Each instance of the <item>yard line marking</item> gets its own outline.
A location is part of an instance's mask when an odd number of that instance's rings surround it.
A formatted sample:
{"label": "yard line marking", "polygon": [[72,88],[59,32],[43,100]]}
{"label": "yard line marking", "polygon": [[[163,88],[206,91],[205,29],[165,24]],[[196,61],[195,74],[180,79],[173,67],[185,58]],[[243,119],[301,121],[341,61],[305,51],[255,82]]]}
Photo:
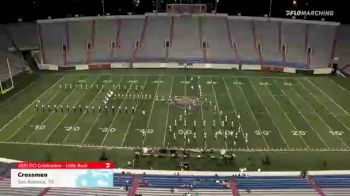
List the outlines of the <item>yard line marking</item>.
{"label": "yard line marking", "polygon": [[60,82],[67,76],[65,75],[56,82],[48,89],[44,92],[31,103],[19,113],[11,120],[0,129],[0,132],[10,124],[16,119],[20,116],[21,116],[24,111],[25,111],[30,107],[39,99],[55,86]]}
{"label": "yard line marking", "polygon": [[[88,145],[70,144],[48,143],[40,143],[20,142],[0,142],[0,144],[22,145],[39,146],[47,146],[68,147],[85,148],[102,149],[100,148],[109,149],[116,149],[131,150],[135,150],[140,148],[135,146],[136,147],[127,146],[129,147],[119,146],[108,146]],[[239,148],[235,149],[231,149],[237,152],[350,152],[350,150],[342,148],[336,148],[328,149],[324,148],[320,149],[308,149],[306,150],[302,148],[283,149],[279,149],[277,148],[272,150],[270,149],[242,149]],[[202,150],[203,149],[195,148],[190,148],[189,151],[193,151],[197,152]],[[177,147],[173,147],[175,148],[167,148],[168,150],[172,149],[177,150],[182,150],[184,149]],[[215,152],[219,152],[222,150],[220,149],[210,149]],[[164,149],[161,147],[154,147],[155,150]]]}
{"label": "yard line marking", "polygon": [[[46,101],[46,104],[50,103],[60,92],[61,91],[59,91],[55,93],[50,99]],[[17,133],[24,127],[28,124],[27,123],[31,122],[29,120],[28,122],[26,121],[27,122],[20,127],[22,128],[17,130],[16,129],[16,133]],[[32,120],[34,116],[34,113],[31,118],[29,119]],[[34,130],[31,134],[36,131]],[[28,137],[27,137],[25,141],[26,141]]]}
{"label": "yard line marking", "polygon": [[274,121],[272,117],[270,112],[264,103],[261,97],[260,98],[260,94],[256,91],[256,89],[255,87],[250,81],[248,82],[249,84],[253,89],[258,98],[267,112],[270,118],[272,123],[274,124],[272,125],[276,127],[279,134],[282,139],[287,147],[288,149],[289,147],[289,146],[284,137],[279,128]]}
{"label": "yard line marking", "polygon": [[[60,105],[64,103],[72,94],[73,96],[73,92],[75,92],[77,88],[76,86],[72,91],[71,89],[71,92],[67,95],[66,96],[58,105]],[[50,112],[49,115],[46,116],[44,120],[45,121],[43,121],[39,124],[42,125],[54,114],[54,112]],[[34,130],[25,140],[26,141],[28,141],[37,131],[38,130]],[[56,96],[59,94],[54,95]],[[50,101],[51,103],[51,100]]]}
{"label": "yard line marking", "polygon": [[[102,113],[103,112],[99,112],[99,113],[95,119],[93,123],[86,134],[81,142],[81,144],[83,144],[87,138],[89,134],[90,134],[92,130],[99,118]],[[119,84],[123,77],[121,78],[120,79],[118,83]],[[101,89],[102,91],[102,88]]]}
{"label": "yard line marking", "polygon": [[[328,145],[323,139],[311,125],[309,121],[304,115],[303,113],[298,110],[297,110],[298,112],[302,117],[308,125],[319,138],[328,149],[329,149],[329,146]],[[298,108],[292,100],[288,98],[287,94],[285,93],[283,89],[281,89],[281,91],[284,95],[286,97],[290,100],[291,103],[294,107],[295,108],[297,109]],[[295,90],[294,91],[298,94],[298,93],[300,93]],[[304,98],[303,100],[305,101]]]}
{"label": "yard line marking", "polygon": [[[66,113],[60,121],[52,130],[49,134],[44,140],[43,143],[46,143],[47,141],[54,132],[59,126],[66,118],[69,114],[70,113]],[[85,93],[81,96],[80,97],[73,105],[75,105],[80,102],[87,93],[89,91],[85,91]],[[94,86],[98,80],[98,77],[93,83]]]}
{"label": "yard line marking", "polygon": [[[201,111],[202,124],[204,121],[203,108],[203,104],[200,105]],[[204,141],[204,149],[206,149],[207,145],[206,138]],[[197,82],[199,87],[200,84],[199,79],[200,81],[200,77],[197,77]],[[203,135],[206,131],[205,130],[206,128],[203,129]],[[202,101],[202,96],[201,99]]]}
{"label": "yard line marking", "polygon": [[[97,98],[101,94],[102,90],[102,89],[101,87],[96,95],[95,93],[95,97],[90,101],[89,106],[90,107]],[[78,126],[77,125],[80,121],[85,115],[87,113],[86,110],[81,114],[81,115],[78,120],[77,120],[73,126],[74,127]],[[66,142],[67,138],[68,139],[72,132],[69,132],[66,136],[62,142],[62,144]],[[100,78],[99,76],[98,80]]]}
{"label": "yard line marking", "polygon": [[[258,122],[252,109],[243,90],[240,85],[238,85],[242,95],[243,95],[245,101],[249,107],[247,108],[249,108],[254,120],[255,120],[257,126],[261,133],[262,131]],[[264,135],[265,134],[261,134],[261,135],[263,138],[268,149],[270,149],[270,148]],[[238,82],[240,82],[236,79],[233,79]]]}
{"label": "yard line marking", "polygon": [[339,107],[342,111],[343,109],[343,112],[349,116],[350,116],[349,112],[347,111],[341,106],[330,97],[321,89],[312,82],[307,78],[304,80],[306,80],[319,91],[325,96],[332,102],[338,106],[338,109]]}
{"label": "yard line marking", "polygon": [[[226,90],[229,97],[230,102],[232,106],[233,110],[235,114],[235,116],[236,118],[238,114],[237,112],[232,98],[228,88],[227,84],[225,80],[225,78],[221,77],[221,78],[223,81],[225,85]],[[238,120],[238,123],[241,128],[242,136],[244,139],[244,133],[243,128],[240,122],[240,120]],[[248,148],[248,144],[246,142],[246,148]]]}
{"label": "yard line marking", "polygon": [[[311,106],[309,106],[318,117],[318,118],[322,120],[327,127],[328,127],[329,131],[334,131],[324,120]],[[345,129],[346,128],[349,132],[349,129],[341,122],[343,121],[341,121],[333,115],[333,113],[327,108],[329,107],[324,106],[327,111],[343,125]],[[343,144],[344,145],[349,148],[349,147],[337,134],[336,136]],[[309,94],[322,105],[323,105],[316,96],[311,93]],[[306,90],[307,90],[305,86],[301,83],[299,84]],[[308,106],[310,104],[305,101],[305,102]],[[300,95],[299,95],[300,97],[302,96]]]}
{"label": "yard line marking", "polygon": [[14,132],[6,141],[8,141],[12,140],[12,139],[22,128],[34,118],[35,114],[32,114],[25,123]]}
{"label": "yard line marking", "polygon": [[[124,146],[124,143],[127,136],[128,135],[131,124],[133,121],[135,115],[133,115],[129,122],[127,129],[127,131],[125,132],[121,146]],[[143,86],[145,87],[143,88],[145,88],[148,81],[148,77],[149,79],[148,75],[147,77]],[[139,104],[141,100],[137,103],[137,104],[135,108],[135,111],[139,105]],[[159,83],[158,84],[159,86]]]}
{"label": "yard line marking", "polygon": [[[166,138],[168,123],[169,111],[170,107],[170,103],[168,103],[167,115],[166,119],[164,135],[163,142],[163,148],[165,145]],[[173,82],[174,76],[172,76],[172,78],[170,90],[169,97],[172,95]]]}
{"label": "yard line marking", "polygon": [[[117,112],[114,116],[112,120],[112,121],[108,127],[109,127],[109,129],[111,128],[115,120],[119,113]],[[107,132],[106,133],[100,145],[103,146],[104,143],[109,133],[109,131]],[[131,89],[134,84],[133,82],[129,87],[129,88],[126,93],[127,95],[128,93]],[[126,100],[125,98],[120,104],[120,106],[122,106]],[[132,80],[136,79],[135,78],[134,76]],[[139,99],[138,103],[140,101]],[[136,107],[135,108],[136,110]]]}
{"label": "yard line marking", "polygon": [[[266,86],[265,86],[267,90],[271,95],[280,108],[281,112],[282,110],[284,114],[290,123],[293,127],[295,131],[299,131],[298,130],[295,126],[294,124],[289,117],[284,109],[281,105],[279,101],[277,101],[277,100],[273,94],[272,93],[271,89],[270,89]],[[305,140],[302,135],[299,134],[299,136],[302,140],[304,144],[305,144],[308,149],[310,148],[306,141]],[[276,84],[274,80],[271,81]],[[279,89],[282,89],[282,87],[279,87]],[[288,97],[285,98],[289,99]]]}
{"label": "yard line marking", "polygon": [[[220,125],[222,121],[221,120],[220,111],[222,110],[220,110],[216,95],[216,92],[213,85],[213,83],[212,81],[211,85],[214,95],[215,103],[216,101],[217,111],[218,111],[217,115],[219,118],[220,123],[219,121]],[[227,141],[225,139],[225,146],[227,150],[228,148]],[[213,81],[211,77],[210,76],[210,80]]]}
{"label": "yard line marking", "polygon": [[[151,108],[151,109],[148,120],[146,127],[146,130],[148,130],[149,125],[153,110],[155,101],[155,98],[157,94],[160,84],[158,81],[157,88],[155,94],[153,98],[153,102]],[[142,143],[142,147],[143,147],[145,142],[147,138],[147,133],[144,138]],[[161,76],[159,76],[159,81],[161,78]]]}
{"label": "yard line marking", "polygon": [[187,80],[185,75],[185,79],[184,90],[184,96],[186,96],[187,92]]}
{"label": "yard line marking", "polygon": [[350,93],[350,91],[339,84],[335,81],[333,80],[331,80],[331,81],[344,91],[348,93],[349,95]]}

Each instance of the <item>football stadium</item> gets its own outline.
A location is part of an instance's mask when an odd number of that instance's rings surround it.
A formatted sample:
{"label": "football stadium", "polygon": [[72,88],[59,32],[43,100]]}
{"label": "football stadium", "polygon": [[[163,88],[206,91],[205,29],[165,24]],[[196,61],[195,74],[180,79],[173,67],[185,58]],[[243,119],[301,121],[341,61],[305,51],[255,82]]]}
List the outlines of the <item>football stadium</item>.
{"label": "football stadium", "polygon": [[[103,15],[35,18],[35,21],[0,24],[0,195],[215,195],[350,195],[350,41],[348,25],[323,18],[272,17],[271,13],[261,16],[248,16],[219,13],[221,6],[219,0],[208,3],[199,3],[152,1],[157,10],[144,13],[106,14],[103,0]],[[28,186],[14,188],[16,183],[13,174],[21,162],[107,162],[114,165],[112,174],[87,174],[77,188],[60,186]],[[48,174],[18,174],[18,177],[42,177]],[[95,185],[87,184],[87,178],[96,180]],[[113,180],[109,186],[107,182],[108,175]],[[297,6],[297,1],[292,1],[293,6]]]}

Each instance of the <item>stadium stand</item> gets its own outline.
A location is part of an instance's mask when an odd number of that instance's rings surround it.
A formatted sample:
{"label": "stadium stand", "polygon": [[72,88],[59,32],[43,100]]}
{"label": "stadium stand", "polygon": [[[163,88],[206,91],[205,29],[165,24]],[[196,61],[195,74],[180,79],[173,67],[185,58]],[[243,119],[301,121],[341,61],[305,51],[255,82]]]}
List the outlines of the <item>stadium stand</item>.
{"label": "stadium stand", "polygon": [[38,196],[43,190],[43,188],[11,188],[11,182],[10,178],[5,178],[1,180],[0,181],[0,195],[15,196]]}
{"label": "stadium stand", "polygon": [[[333,54],[333,44],[337,27],[336,23],[329,24],[320,22],[312,23],[297,20],[293,21],[286,19],[273,19],[269,20],[265,18],[218,15],[180,15],[170,16],[162,14],[157,15],[151,13],[146,15],[93,17],[47,20],[38,21],[39,38],[42,48],[42,57],[44,64],[50,64],[65,66],[81,64],[110,63],[121,61],[156,62],[162,61],[223,63],[246,64],[274,66],[286,66],[296,68],[302,68],[327,67]],[[311,48],[310,55],[307,55],[307,47]],[[321,43],[320,38],[325,41]]]}
{"label": "stadium stand", "polygon": [[238,47],[238,51],[242,64],[259,64],[259,56],[254,45],[253,25],[253,21],[252,20],[242,19],[238,19],[230,18],[229,21],[230,28],[232,35],[233,42],[236,43],[237,47]]}
{"label": "stadium stand", "polygon": [[[95,36],[94,47],[92,50],[91,57],[91,61],[96,62],[110,62],[112,57],[113,51],[117,49],[118,33],[120,29],[120,20],[118,19],[98,19],[96,20],[95,29]],[[114,42],[114,44],[111,43]]]}
{"label": "stadium stand", "polygon": [[0,51],[0,80],[3,81],[8,79],[9,78],[10,78],[9,72],[7,64],[7,59],[9,59],[10,67],[12,76],[14,76],[24,71],[28,68],[25,61],[20,57],[15,54],[14,54],[7,52]]}
{"label": "stadium stand", "polygon": [[39,49],[38,34],[37,25],[34,23],[18,23],[14,24],[10,24],[5,27],[8,31],[17,48],[20,50]]}
{"label": "stadium stand", "polygon": [[169,60],[173,60],[196,61],[203,61],[203,54],[201,48],[200,40],[199,35],[200,34],[199,29],[199,21],[198,17],[192,16],[182,15],[184,16],[179,16],[174,18],[174,25],[173,42],[169,52]]}
{"label": "stadium stand", "polygon": [[223,16],[213,17],[207,16],[209,17],[202,17],[202,40],[208,42],[207,53],[207,57],[209,62],[214,63],[230,63],[235,62],[234,52],[230,45],[228,32],[225,24],[227,16]]}
{"label": "stadium stand", "polygon": [[120,46],[117,50],[114,50],[113,57],[112,61],[120,61],[118,60],[126,61],[130,61],[132,57],[134,49],[136,48],[136,43],[140,39],[142,31],[144,20],[144,16],[124,16],[121,20],[121,26],[119,42]]}
{"label": "stadium stand", "polygon": [[336,50],[335,56],[339,58],[339,69],[345,68],[344,70],[346,72],[350,74],[350,68],[346,68],[345,67],[350,64],[350,47],[348,47],[350,44],[350,37],[348,36],[350,33],[350,25],[341,25],[339,28],[338,32]]}
{"label": "stadium stand", "polygon": [[[145,34],[145,38],[141,46],[138,51],[137,57],[136,58],[140,61],[160,61],[158,60],[164,61],[166,56],[166,41],[170,41],[171,21],[171,17],[167,16],[148,16],[148,23]],[[170,45],[169,43],[169,47],[171,47]]]}
{"label": "stadium stand", "polygon": [[67,56],[68,54],[68,61],[69,63],[80,64],[86,64],[90,63],[91,59],[90,60],[91,54],[90,53],[93,48],[94,48],[94,44],[93,25],[95,22],[95,20],[85,19],[87,20],[83,20],[75,21],[77,20],[72,20],[68,22],[69,30],[68,29],[69,36],[69,40],[67,34],[66,39],[70,42],[68,51]]}
{"label": "stadium stand", "polygon": [[11,40],[8,36],[8,32],[6,32],[6,26],[4,25],[0,25],[0,50],[6,51],[9,49],[7,48],[13,47],[11,41]]}
{"label": "stadium stand", "polygon": [[308,25],[308,41],[307,45],[312,49],[312,54],[310,67],[327,67],[330,65],[331,61],[331,56],[333,48],[333,44],[335,37],[337,29],[337,26],[324,25],[312,24],[313,25]]}
{"label": "stadium stand", "polygon": [[255,25],[257,44],[260,44],[261,47],[262,59],[264,65],[281,66],[283,65],[282,53],[280,49],[280,30],[279,30],[281,22],[271,21],[255,21],[254,25]]}
{"label": "stadium stand", "polygon": [[302,23],[284,22],[286,23],[282,23],[282,27],[281,30],[282,34],[281,39],[281,44],[286,46],[286,56],[285,60],[287,66],[291,66],[301,68],[305,68],[306,66],[306,50],[305,33],[306,25]]}
{"label": "stadium stand", "polygon": [[66,46],[69,51],[69,45],[70,45],[68,40],[66,40],[66,29],[67,23],[63,22],[58,22],[52,23],[49,22],[45,23],[39,23],[38,26],[39,33],[41,40],[41,54],[43,63],[54,64],[59,65],[63,65],[67,64],[64,61],[64,56],[63,45],[67,45]]}

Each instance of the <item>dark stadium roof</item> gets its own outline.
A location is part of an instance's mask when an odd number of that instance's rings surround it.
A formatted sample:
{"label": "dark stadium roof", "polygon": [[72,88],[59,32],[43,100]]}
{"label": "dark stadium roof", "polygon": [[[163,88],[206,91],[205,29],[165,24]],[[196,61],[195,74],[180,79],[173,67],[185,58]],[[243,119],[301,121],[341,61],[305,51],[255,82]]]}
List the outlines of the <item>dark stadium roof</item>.
{"label": "dark stadium roof", "polygon": [[[247,16],[263,16],[268,14],[270,9],[270,3],[272,2],[271,16],[276,17],[286,17],[286,10],[330,10],[334,11],[334,16],[325,17],[325,21],[337,21],[345,23],[350,23],[349,17],[346,17],[346,11],[341,8],[345,7],[346,1],[336,0],[329,1],[323,0],[49,0],[12,0],[2,4],[2,7],[6,8],[7,12],[1,12],[1,19],[0,23],[4,23],[17,22],[19,17],[24,21],[33,21],[51,16],[53,18],[60,18],[69,17],[77,15],[88,16],[94,16],[103,14],[102,4],[104,4],[105,12],[114,15],[126,14],[130,13],[135,14],[142,14],[146,12],[151,12],[157,8],[161,11],[165,11],[165,5],[171,3],[203,3],[207,5],[209,11],[214,11],[216,7],[218,13],[227,13],[231,15],[235,15],[239,14]],[[306,19],[320,20],[322,17],[307,17]]]}

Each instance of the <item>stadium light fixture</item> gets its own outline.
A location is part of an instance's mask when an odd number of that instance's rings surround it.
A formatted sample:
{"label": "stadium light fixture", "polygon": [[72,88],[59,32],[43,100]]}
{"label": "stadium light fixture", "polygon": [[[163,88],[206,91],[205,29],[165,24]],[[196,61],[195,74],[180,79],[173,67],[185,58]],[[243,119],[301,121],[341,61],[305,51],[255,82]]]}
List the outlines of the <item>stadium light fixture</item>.
{"label": "stadium light fixture", "polygon": [[268,18],[270,19],[272,12],[272,0],[270,0],[269,7],[269,11]]}
{"label": "stadium light fixture", "polygon": [[105,15],[105,9],[104,0],[101,0],[102,8],[102,13],[104,17]]}

